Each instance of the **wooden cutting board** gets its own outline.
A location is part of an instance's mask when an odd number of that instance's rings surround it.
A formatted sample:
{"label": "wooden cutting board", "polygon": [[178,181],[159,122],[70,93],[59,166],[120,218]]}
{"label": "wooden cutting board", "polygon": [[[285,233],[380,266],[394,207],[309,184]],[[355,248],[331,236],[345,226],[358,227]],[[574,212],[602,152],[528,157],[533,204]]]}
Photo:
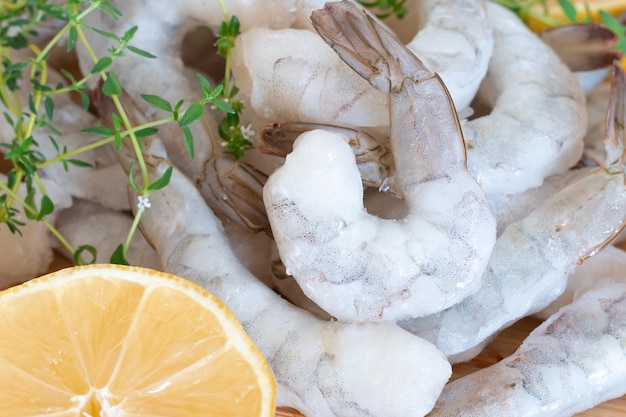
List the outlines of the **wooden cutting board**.
{"label": "wooden cutting board", "polygon": [[[534,328],[540,324],[540,321],[532,318],[525,318],[499,334],[497,338],[483,350],[483,352],[471,361],[466,363],[459,364],[454,366],[452,380],[493,364],[513,353],[524,339]],[[626,396],[604,403],[594,408],[578,414],[574,417],[626,417]],[[304,416],[295,410],[284,408],[277,408],[276,417],[316,417],[314,416]],[[58,256],[52,264],[50,272],[64,267],[71,266],[70,262]],[[514,416],[492,416],[495,417],[516,417]]]}

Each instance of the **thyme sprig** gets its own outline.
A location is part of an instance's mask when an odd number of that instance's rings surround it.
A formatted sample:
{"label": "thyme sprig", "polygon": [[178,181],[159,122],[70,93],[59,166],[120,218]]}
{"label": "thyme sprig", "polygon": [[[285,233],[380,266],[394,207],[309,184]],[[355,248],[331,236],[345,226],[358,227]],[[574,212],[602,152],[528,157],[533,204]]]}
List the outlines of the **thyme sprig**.
{"label": "thyme sprig", "polygon": [[[219,0],[219,2],[224,18],[218,30],[218,37],[215,44],[217,48],[217,53],[225,59],[225,63],[224,79],[221,83],[222,88],[221,95],[222,99],[228,104],[229,109],[219,123],[218,130],[219,135],[223,142],[223,147],[224,153],[229,154],[237,159],[243,156],[246,151],[253,148],[252,142],[250,140],[252,133],[248,127],[241,126],[240,121],[240,117],[244,106],[242,102],[235,97],[239,90],[232,80],[231,76],[232,56],[232,51],[235,46],[235,39],[240,33],[240,22],[236,16],[230,16],[222,0]],[[216,110],[225,110],[218,107],[217,105]]]}
{"label": "thyme sprig", "polygon": [[399,19],[401,19],[407,14],[408,10],[405,5],[406,0],[380,0],[370,1],[360,0],[357,2],[367,9],[371,9],[378,18],[383,19],[395,15]]}
{"label": "thyme sprig", "polygon": [[[39,174],[39,170],[54,163],[61,163],[64,169],[90,167],[79,156],[85,152],[113,144],[119,150],[123,138],[129,138],[135,157],[129,176],[129,184],[140,196],[132,225],[124,242],[119,245],[109,260],[114,263],[128,264],[126,256],[131,241],[144,211],[150,207],[149,194],[167,186],[170,180],[171,170],[166,171],[160,178],[150,182],[142,152],[141,140],[156,134],[160,125],[175,122],[181,128],[190,156],[193,157],[193,139],[190,126],[203,116],[205,104],[230,114],[236,112],[228,100],[237,93],[231,87],[229,95],[224,95],[224,84],[213,88],[203,76],[198,77],[202,95],[200,100],[188,105],[181,100],[173,105],[158,96],[143,95],[143,100],[170,114],[166,118],[134,126],[119,98],[124,89],[112,68],[114,62],[130,53],[149,59],[155,56],[131,44],[138,27],[131,28],[120,36],[91,27],[84,22],[84,17],[96,10],[104,11],[110,18],[117,19],[123,15],[110,0],[68,0],[63,5],[48,4],[46,0],[21,0],[0,3],[0,57],[2,64],[0,75],[0,102],[4,105],[3,118],[15,134],[9,143],[0,144],[4,159],[10,162],[6,182],[0,182],[0,225],[5,225],[10,232],[20,234],[25,223],[20,216],[22,212],[28,219],[42,222],[67,250],[73,253],[76,265],[93,262],[98,254],[91,244],[74,248],[46,218],[54,209],[54,203],[49,195]],[[81,130],[83,134],[100,136],[102,139],[72,151],[59,144],[60,131],[54,127],[55,104],[54,97],[61,94],[78,93],[84,111],[89,111],[90,99],[87,82],[94,77],[102,78],[101,92],[112,100],[116,111],[111,120],[111,127],[97,126]],[[91,72],[78,78],[69,71],[59,69],[68,81],[53,86],[48,84],[49,73],[48,60],[52,49],[67,37],[67,51],[71,52],[78,44],[85,49],[93,62]],[[41,49],[33,41],[40,26],[54,20],[64,24]],[[97,56],[85,36],[85,31],[92,31],[113,41],[105,56]],[[38,129],[47,129],[48,137],[57,154],[54,158],[45,159],[33,134]],[[20,50],[29,49],[35,57],[23,60],[16,59]],[[32,91],[24,103],[20,91],[25,84],[30,84]],[[135,182],[132,171],[135,167],[140,170],[140,183]],[[17,189],[23,184],[27,195],[22,199]]]}

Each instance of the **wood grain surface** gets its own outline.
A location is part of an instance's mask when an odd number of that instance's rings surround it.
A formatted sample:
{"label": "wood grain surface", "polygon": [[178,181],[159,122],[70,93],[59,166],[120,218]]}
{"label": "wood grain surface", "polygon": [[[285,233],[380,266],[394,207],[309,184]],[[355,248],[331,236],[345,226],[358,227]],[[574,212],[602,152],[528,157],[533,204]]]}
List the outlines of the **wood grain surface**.
{"label": "wood grain surface", "polygon": [[[523,340],[534,328],[540,324],[540,321],[532,318],[525,318],[512,326],[502,331],[495,340],[484,349],[476,358],[466,363],[458,364],[454,366],[452,379],[458,378],[495,363],[501,359],[512,354]],[[626,417],[626,396],[619,398],[599,405],[582,413],[576,414],[575,417]],[[296,410],[285,408],[277,408],[276,417],[316,417],[314,416],[304,416]],[[51,271],[63,268],[71,265],[70,261],[58,256],[53,263],[51,267]],[[516,417],[514,416],[492,416],[495,417]]]}

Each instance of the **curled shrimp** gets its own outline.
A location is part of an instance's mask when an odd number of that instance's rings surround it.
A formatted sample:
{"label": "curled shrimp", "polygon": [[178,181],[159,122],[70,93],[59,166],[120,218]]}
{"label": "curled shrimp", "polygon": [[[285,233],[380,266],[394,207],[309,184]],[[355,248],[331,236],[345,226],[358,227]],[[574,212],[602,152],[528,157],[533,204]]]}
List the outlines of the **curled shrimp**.
{"label": "curled shrimp", "polygon": [[[384,219],[365,213],[362,202],[363,191],[354,156],[345,137],[321,129],[304,133],[296,141],[283,166],[271,175],[264,189],[264,198],[274,237],[286,269],[300,284],[305,294],[339,320],[392,320],[429,314],[452,305],[478,289],[481,275],[488,259],[495,239],[495,223],[482,190],[466,170],[462,137],[453,104],[440,78],[428,69],[388,31],[349,1],[330,3],[312,15],[313,26],[343,60],[363,77],[389,95],[392,135],[390,145],[395,161],[395,187],[408,204],[408,216],[400,221]],[[420,104],[428,96],[429,106]]]}
{"label": "curled shrimp", "polygon": [[463,131],[466,142],[469,170],[481,185],[487,194],[509,194],[523,191],[540,185],[545,177],[565,171],[578,162],[583,150],[583,139],[587,124],[584,94],[575,76],[559,58],[553,50],[532,33],[514,13],[497,4],[488,2],[489,23],[493,26],[495,43],[493,54],[489,63],[488,75],[479,89],[479,98],[493,107],[489,114],[463,123]]}
{"label": "curled shrimp", "polygon": [[[582,154],[582,138],[586,129],[585,96],[575,76],[552,49],[526,28],[523,22],[500,6],[487,2],[487,21],[481,23],[486,28],[493,29],[494,48],[489,60],[487,75],[479,90],[479,98],[490,107],[489,114],[463,121],[462,128],[466,140],[468,165],[471,173],[488,194],[511,194],[539,186],[545,177],[563,172],[576,163]],[[388,105],[384,95],[354,77],[306,31],[258,29],[241,34],[235,49],[233,72],[244,93],[249,95],[249,104],[261,118],[283,121],[308,122],[343,126],[365,130],[381,138],[389,134],[389,120],[385,109]]]}
{"label": "curled shrimp", "polygon": [[[406,332],[393,323],[345,323],[321,320],[291,305],[259,281],[244,268],[231,249],[219,221],[207,206],[194,184],[166,159],[166,153],[156,138],[144,142],[144,155],[151,181],[160,178],[167,169],[173,167],[169,186],[150,194],[151,207],[142,213],[141,230],[159,254],[164,270],[192,280],[218,296],[236,315],[255,344],[268,360],[277,382],[277,405],[295,408],[306,415],[324,417],[366,417],[377,415],[404,417],[408,415],[423,416],[430,410],[451,372],[450,365],[433,345]],[[129,170],[132,153],[125,142],[120,157],[123,166]],[[372,382],[371,375],[378,375],[386,388]]]}
{"label": "curled shrimp", "polygon": [[402,327],[433,342],[454,362],[465,360],[475,355],[498,331],[524,316],[540,311],[563,292],[568,275],[576,265],[600,250],[614,239],[626,224],[626,177],[624,161],[624,152],[626,109],[626,77],[619,63],[613,65],[611,102],[609,106],[605,144],[606,156],[603,166],[596,168],[560,190],[524,218],[509,225],[498,238],[483,277],[481,290],[457,304],[439,313],[426,317],[406,320],[399,322]]}

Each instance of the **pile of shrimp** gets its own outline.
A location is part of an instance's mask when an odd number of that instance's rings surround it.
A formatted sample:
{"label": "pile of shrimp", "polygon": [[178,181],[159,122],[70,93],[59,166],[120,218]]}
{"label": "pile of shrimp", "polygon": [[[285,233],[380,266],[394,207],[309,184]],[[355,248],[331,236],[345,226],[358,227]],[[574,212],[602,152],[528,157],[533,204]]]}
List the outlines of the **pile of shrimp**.
{"label": "pile of shrimp", "polygon": [[[172,168],[170,185],[152,193],[128,259],[134,264],[160,269],[193,280],[221,298],[233,311],[270,364],[277,381],[277,406],[294,408],[307,417],[436,416],[569,416],[626,392],[626,254],[612,245],[626,223],[626,75],[611,59],[598,69],[574,67],[541,37],[533,33],[509,10],[484,0],[409,0],[407,17],[382,23],[351,0],[326,3],[320,0],[271,0],[260,2],[228,0],[225,7],[242,22],[233,57],[233,76],[244,104],[242,123],[256,148],[237,161],[224,154],[218,134],[218,115],[208,112],[193,126],[195,157],[189,158],[180,130],[166,126],[144,141],[143,152],[150,178],[156,179]],[[103,13],[89,15],[86,24],[119,35],[138,25],[134,45],[157,56],[153,61],[130,55],[115,61],[112,67],[126,91],[120,99],[134,125],[161,118],[160,112],[138,97],[149,93],[173,102],[198,100],[200,91],[192,72],[220,73],[213,68],[190,69],[182,59],[182,40],[202,26],[216,32],[224,16],[216,1],[127,0],[116,2],[124,17],[114,21]],[[74,246],[89,243],[109,255],[131,225],[139,196],[127,185],[134,152],[126,141],[118,152],[108,149],[85,155],[93,166],[77,176],[50,165],[42,173],[58,209],[51,220]],[[47,270],[54,245],[44,227],[28,222],[21,239],[2,235],[0,278],[4,287]],[[474,358],[502,329],[531,314],[545,319],[512,356],[488,368],[449,383],[453,364]],[[96,139],[77,133],[83,128],[110,124],[116,108],[92,85],[96,115],[84,112],[71,100],[55,102],[55,121],[69,150]],[[88,41],[97,55],[104,56],[111,41],[92,32]],[[78,66],[86,73],[92,68],[91,51],[77,48]],[[0,141],[10,140],[10,133],[0,129]],[[54,156],[54,149],[41,149],[45,156]]]}

